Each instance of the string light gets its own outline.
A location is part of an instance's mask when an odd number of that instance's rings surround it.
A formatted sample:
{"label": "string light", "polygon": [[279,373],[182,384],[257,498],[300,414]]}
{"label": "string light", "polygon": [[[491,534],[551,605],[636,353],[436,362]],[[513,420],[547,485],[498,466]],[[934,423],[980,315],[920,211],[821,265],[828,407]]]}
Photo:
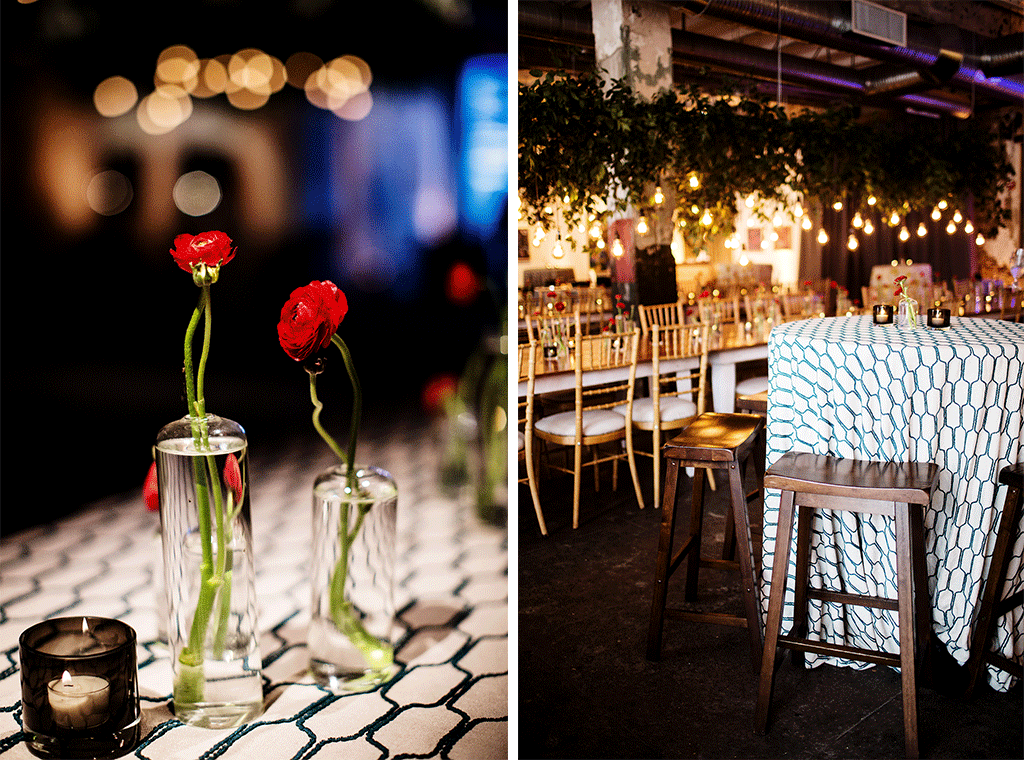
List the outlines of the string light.
{"label": "string light", "polygon": [[954,213],[952,218],[955,223],[959,224],[963,219],[961,212],[957,209]]}
{"label": "string light", "polygon": [[919,237],[923,237],[927,235],[927,229],[922,221],[918,227],[916,233]]}
{"label": "string light", "polygon": [[795,217],[798,218],[803,217],[804,211],[801,204],[797,202],[794,212]]}
{"label": "string light", "polygon": [[951,220],[946,227],[947,234],[951,235],[956,232],[956,224]]}
{"label": "string light", "polygon": [[639,234],[643,235],[648,233],[649,229],[645,216],[642,215],[640,218],[636,229]]}
{"label": "string light", "polygon": [[847,246],[849,250],[854,251],[859,247],[859,243],[855,235],[852,232],[849,236]]}
{"label": "string light", "polygon": [[877,202],[877,200],[875,196],[872,195],[868,197],[867,202],[869,206],[874,206]]}
{"label": "string light", "polygon": [[[746,198],[745,202],[745,206],[749,209],[754,207],[755,201],[754,195],[751,195]],[[797,207],[799,210],[799,203]],[[798,211],[797,216],[800,215]]]}
{"label": "string light", "polygon": [[857,211],[852,221],[852,226],[858,229],[862,227],[864,223],[861,215],[859,211]]}
{"label": "string light", "polygon": [[941,218],[941,210],[936,206],[931,213],[931,219],[938,222]]}
{"label": "string light", "polygon": [[654,203],[660,206],[664,201],[664,196],[660,185],[656,187],[655,192],[653,199]]}
{"label": "string light", "polygon": [[874,228],[871,220],[866,220],[864,226],[864,233],[868,235],[873,234]]}
{"label": "string light", "polygon": [[705,210],[703,215],[700,220],[701,224],[705,226],[709,226],[712,224],[713,220],[709,210]]}
{"label": "string light", "polygon": [[829,243],[829,237],[826,232],[824,228],[821,228],[818,234],[817,239],[818,242],[823,245]]}
{"label": "string light", "polygon": [[985,244],[985,239],[984,237],[980,232],[977,236],[976,241],[976,245],[980,246]]}
{"label": "string light", "polygon": [[890,226],[897,226],[900,222],[900,217],[898,213],[894,211],[890,217],[889,222]]}
{"label": "string light", "polygon": [[834,202],[832,206],[835,211],[841,211],[843,207],[843,205],[842,201],[838,200]]}
{"label": "string light", "polygon": [[621,258],[624,254],[624,249],[623,245],[620,239],[617,233],[612,245],[612,253],[615,258]]}
{"label": "string light", "polygon": [[689,186],[694,189],[699,188],[700,184],[699,180],[696,174],[690,176],[689,182]]}
{"label": "string light", "polygon": [[810,230],[812,226],[811,220],[809,216],[805,216],[801,222],[802,229],[806,230]]}
{"label": "string light", "polygon": [[937,205],[940,210],[945,210],[948,206],[948,202],[944,199],[939,201]]}
{"label": "string light", "polygon": [[533,239],[533,243],[534,247],[539,247],[545,236],[545,232],[542,227],[538,226],[535,231]]}
{"label": "string light", "polygon": [[552,257],[557,260],[563,258],[565,253],[562,247],[560,237],[556,241],[556,242],[552,250]]}
{"label": "string light", "polygon": [[968,219],[964,226],[964,232],[968,234],[972,234],[974,232],[974,228],[972,222]]}
{"label": "string light", "polygon": [[909,239],[910,235],[909,231],[905,225],[901,229],[899,235],[899,239],[904,242],[905,242]]}

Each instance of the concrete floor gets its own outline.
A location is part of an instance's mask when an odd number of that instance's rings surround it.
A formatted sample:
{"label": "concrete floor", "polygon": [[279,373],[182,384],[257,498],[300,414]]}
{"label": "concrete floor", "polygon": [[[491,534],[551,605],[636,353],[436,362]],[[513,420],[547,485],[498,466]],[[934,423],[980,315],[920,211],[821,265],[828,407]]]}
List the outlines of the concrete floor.
{"label": "concrete floor", "polygon": [[[756,690],[745,629],[666,620],[662,660],[650,663],[644,656],[660,515],[652,507],[639,511],[626,466],[621,469],[619,491],[611,491],[610,467],[605,464],[600,493],[595,494],[590,472],[583,479],[580,528],[571,528],[571,477],[555,473],[541,485],[549,536],[541,537],[527,487],[520,485],[518,524],[519,758],[895,758],[903,756],[901,689],[897,671],[883,667],[858,670],[828,666],[799,670],[787,658],[778,671],[767,736],[752,730]],[[968,702],[961,696],[965,673],[940,646],[933,652],[933,686],[919,688],[920,753],[923,758],[1024,758],[1024,706],[1021,683],[1008,693],[997,693],[984,685]],[[742,613],[737,577],[730,572],[701,570],[701,599],[718,610]],[[722,542],[725,502],[722,489],[711,495],[705,551]],[[682,572],[670,581],[669,604],[680,605]],[[689,499],[690,478],[681,482],[680,499]],[[650,463],[641,463],[641,470],[650,482]]]}

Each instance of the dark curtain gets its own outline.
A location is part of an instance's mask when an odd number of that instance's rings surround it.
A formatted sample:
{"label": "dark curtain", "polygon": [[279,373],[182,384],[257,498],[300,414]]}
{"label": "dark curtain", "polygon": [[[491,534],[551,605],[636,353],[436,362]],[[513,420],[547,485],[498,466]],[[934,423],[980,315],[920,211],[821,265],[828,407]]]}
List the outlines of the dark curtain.
{"label": "dark curtain", "polygon": [[[976,232],[969,235],[963,231],[964,223],[957,225],[957,231],[952,235],[945,232],[954,209],[946,209],[939,221],[931,220],[930,212],[922,213],[914,212],[894,228],[876,211],[861,216],[866,222],[869,218],[875,230],[870,236],[851,226],[853,213],[847,203],[840,212],[828,207],[822,211],[822,223],[829,237],[829,242],[822,246],[815,241],[811,244],[820,248],[822,252],[821,277],[835,281],[848,289],[852,299],[860,300],[861,287],[869,284],[872,266],[879,264],[889,264],[894,260],[931,264],[934,278],[939,281],[970,278],[972,272],[972,256]],[[848,242],[851,231],[855,234],[859,244],[855,250],[850,250]],[[899,239],[900,230],[905,224],[911,236],[904,242]],[[922,237],[916,233],[922,221],[928,234]]]}

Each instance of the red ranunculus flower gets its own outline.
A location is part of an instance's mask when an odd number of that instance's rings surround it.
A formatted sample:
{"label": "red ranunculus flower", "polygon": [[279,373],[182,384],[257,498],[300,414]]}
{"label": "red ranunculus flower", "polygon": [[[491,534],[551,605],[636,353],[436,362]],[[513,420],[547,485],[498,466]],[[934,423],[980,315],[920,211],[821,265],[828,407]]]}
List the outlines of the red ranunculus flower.
{"label": "red ranunculus flower", "polygon": [[243,490],[241,470],[239,465],[238,460],[234,454],[229,454],[225,462],[224,471],[224,483],[230,488],[234,495],[236,503],[241,501],[244,495]]}
{"label": "red ranunculus flower", "polygon": [[295,289],[282,309],[278,328],[279,342],[286,353],[297,361],[303,361],[311,355],[328,347],[331,341],[331,336],[336,332],[348,309],[347,300],[343,292],[330,281],[313,281],[308,285]]}
{"label": "red ranunculus flower", "polygon": [[143,488],[143,497],[148,511],[159,511],[159,498],[157,476],[157,467],[156,462],[153,462],[147,474]]}
{"label": "red ranunculus flower", "polygon": [[197,235],[183,234],[176,236],[174,241],[175,247],[169,251],[181,269],[191,273],[194,268],[201,264],[209,266],[217,266],[227,263],[234,257],[235,251],[231,246],[231,239],[225,233],[217,231],[209,231]]}

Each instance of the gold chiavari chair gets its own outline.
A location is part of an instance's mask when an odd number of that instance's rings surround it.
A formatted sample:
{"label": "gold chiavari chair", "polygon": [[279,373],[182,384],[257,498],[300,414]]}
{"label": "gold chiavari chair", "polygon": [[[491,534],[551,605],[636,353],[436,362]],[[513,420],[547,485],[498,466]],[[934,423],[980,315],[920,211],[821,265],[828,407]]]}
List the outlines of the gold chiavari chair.
{"label": "gold chiavari chair", "polygon": [[[584,387],[583,372],[627,365],[631,357],[633,344],[639,337],[639,331],[635,329],[631,332],[587,336],[579,334],[579,319],[577,314],[577,334],[573,344],[574,372],[574,406],[572,410],[533,418],[532,435],[527,437],[529,444],[538,439],[546,446],[572,447],[572,467],[546,462],[549,468],[573,475],[573,529],[578,527],[582,468],[589,465],[595,467],[595,491],[599,482],[597,468],[600,464],[611,461],[613,465],[613,488],[617,488],[618,461],[627,457],[620,444],[610,453],[601,454],[599,445],[624,440],[626,432],[626,418],[612,409],[622,400],[606,400],[608,396],[625,395],[628,389],[628,382],[612,383],[595,387]],[[540,521],[542,513],[538,491],[533,489],[533,500]],[[593,460],[583,463],[583,447],[592,447]]]}
{"label": "gold chiavari chair", "polygon": [[[626,443],[627,455],[639,506],[645,508],[636,463],[636,455],[643,455],[653,459],[653,501],[656,509],[661,505],[661,462],[662,432],[682,428],[698,415],[705,411],[709,324],[705,324],[697,328],[680,325],[659,326],[655,323],[650,326],[652,373],[649,381],[650,395],[638,398],[636,394],[639,350],[636,343],[633,348],[626,404],[616,407],[632,424],[626,429]],[[650,452],[636,448],[633,430],[649,431],[652,435],[652,447]],[[693,362],[686,369],[662,369],[669,360],[692,358]]]}
{"label": "gold chiavari chair", "polygon": [[649,335],[652,325],[666,326],[673,325],[682,325],[685,321],[683,306],[680,300],[672,303],[649,305],[638,305],[637,309],[639,317],[641,332],[644,337]]}
{"label": "gold chiavari chair", "polygon": [[542,535],[547,535],[546,525],[537,496],[536,458],[534,454],[533,437],[534,395],[536,372],[540,344],[533,339],[528,343],[519,345],[519,378],[528,380],[525,394],[519,397],[518,402],[518,459],[524,464],[526,475],[518,479],[518,483],[526,483],[529,487],[534,504],[539,527]]}

